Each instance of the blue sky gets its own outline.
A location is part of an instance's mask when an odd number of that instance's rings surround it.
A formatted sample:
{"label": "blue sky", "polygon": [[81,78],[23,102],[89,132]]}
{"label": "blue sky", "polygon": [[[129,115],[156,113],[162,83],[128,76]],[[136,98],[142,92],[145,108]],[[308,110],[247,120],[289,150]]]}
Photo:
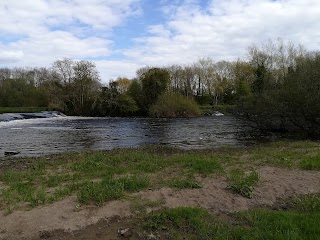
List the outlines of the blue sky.
{"label": "blue sky", "polygon": [[295,44],[301,44],[309,50],[318,50],[320,46],[320,0],[314,0],[165,0],[9,0],[0,0],[0,67],[12,67],[41,66],[50,67],[53,61],[67,57],[76,60],[84,59],[93,61],[100,73],[103,83],[118,77],[134,77],[136,70],[147,65],[156,66],[165,66],[173,64],[191,64],[201,57],[211,57],[214,61],[225,60],[234,60],[238,58],[246,58],[246,48],[254,43],[258,45],[272,39],[282,38]]}

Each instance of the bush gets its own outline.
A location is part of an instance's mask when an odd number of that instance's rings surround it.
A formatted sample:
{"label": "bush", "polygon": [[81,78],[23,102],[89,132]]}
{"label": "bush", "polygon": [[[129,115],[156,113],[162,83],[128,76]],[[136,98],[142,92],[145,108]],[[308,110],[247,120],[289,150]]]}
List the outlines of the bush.
{"label": "bush", "polygon": [[201,115],[201,111],[195,101],[179,94],[169,93],[165,93],[159,97],[155,104],[150,107],[149,112],[150,116],[155,117],[167,117],[171,118],[178,117],[196,117]]}
{"label": "bush", "polygon": [[[257,127],[261,129],[297,133],[303,133],[307,136],[313,136],[318,137],[320,134],[320,96],[319,92],[320,86],[320,53],[310,54],[297,60],[297,65],[288,69],[288,73],[279,81],[270,77],[265,79],[258,76],[257,74],[255,84],[252,86],[255,91],[252,95],[245,96],[241,98],[238,104],[238,108],[244,116],[256,123]],[[266,75],[271,75],[271,72]]]}

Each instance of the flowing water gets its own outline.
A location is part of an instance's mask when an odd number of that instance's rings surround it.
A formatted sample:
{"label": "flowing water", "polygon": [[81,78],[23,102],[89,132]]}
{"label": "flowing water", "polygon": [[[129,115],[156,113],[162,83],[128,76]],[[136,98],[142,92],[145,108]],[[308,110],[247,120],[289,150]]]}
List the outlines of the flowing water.
{"label": "flowing water", "polygon": [[249,128],[246,123],[230,116],[210,116],[208,117],[186,119],[162,119],[140,118],[99,118],[77,117],[63,117],[17,120],[5,122],[0,122],[0,157],[3,157],[5,151],[16,151],[20,152],[18,156],[36,156],[89,149],[95,149],[104,150],[116,148],[141,146],[147,144],[162,144],[189,149],[193,149],[217,147],[225,145],[239,146],[243,146],[254,143],[256,140],[246,134]]}

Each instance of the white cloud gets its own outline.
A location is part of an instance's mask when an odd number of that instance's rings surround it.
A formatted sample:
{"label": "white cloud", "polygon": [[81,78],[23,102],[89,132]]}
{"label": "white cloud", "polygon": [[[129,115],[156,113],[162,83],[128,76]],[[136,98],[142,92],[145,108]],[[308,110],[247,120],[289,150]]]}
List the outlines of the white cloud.
{"label": "white cloud", "polygon": [[320,1],[312,0],[283,0],[279,1],[265,0],[216,0],[209,3],[208,7],[204,9],[195,1],[188,1],[184,4],[179,6],[174,5],[170,5],[165,9],[170,9],[171,16],[171,20],[163,24],[149,27],[150,36],[136,39],[138,46],[125,52],[128,57],[136,59],[140,64],[150,64],[165,65],[173,63],[183,63],[192,62],[202,56],[209,56],[216,60],[224,59],[229,60],[245,56],[247,47],[253,43],[260,43],[265,42],[269,39],[275,39],[280,37],[298,44],[300,43],[311,50],[319,47],[320,35],[318,29],[320,29]]}
{"label": "white cloud", "polygon": [[65,27],[71,24],[74,28],[76,24],[84,24],[97,29],[101,28],[105,31],[110,30],[124,21],[126,17],[139,13],[139,8],[135,7],[134,3],[138,2],[138,0],[75,0],[71,1],[59,0],[2,0],[0,3],[0,15],[4,16],[0,25],[0,31],[8,33],[32,35],[47,30],[48,27]]}
{"label": "white cloud", "polygon": [[98,61],[94,61],[99,71],[102,78],[102,82],[107,82],[111,79],[115,79],[119,77],[131,77],[135,76],[136,70],[144,66],[136,63],[124,60],[125,61],[116,61],[100,60],[96,60]]}
{"label": "white cloud", "polygon": [[22,59],[24,55],[25,54],[21,51],[10,51],[2,50],[0,45],[0,63],[8,63],[6,62],[14,63]]}

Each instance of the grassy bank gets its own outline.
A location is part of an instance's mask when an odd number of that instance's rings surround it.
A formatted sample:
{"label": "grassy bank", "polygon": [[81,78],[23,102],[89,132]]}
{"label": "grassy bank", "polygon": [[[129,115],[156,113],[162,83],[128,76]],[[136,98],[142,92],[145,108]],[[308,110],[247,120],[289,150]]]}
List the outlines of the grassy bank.
{"label": "grassy bank", "polygon": [[298,240],[303,239],[317,239],[320,235],[320,229],[319,225],[320,217],[320,194],[292,199],[288,199],[286,203],[287,210],[275,209],[259,209],[236,213],[225,216],[218,216],[200,208],[196,208],[182,207],[173,209],[165,210],[150,214],[142,219],[139,226],[146,231],[152,232],[156,236],[165,236],[166,239],[247,239],[294,239]]}
{"label": "grassy bank", "polygon": [[[246,198],[251,198],[255,187],[260,182],[260,177],[256,170],[263,166],[272,166],[284,168],[320,171],[320,143],[307,141],[303,142],[290,142],[282,141],[244,149],[226,147],[212,150],[198,150],[188,151],[160,146],[151,146],[134,149],[116,149],[111,151],[72,153],[34,159],[24,159],[1,162],[0,167],[0,208],[8,213],[18,209],[27,210],[39,205],[48,204],[72,195],[76,195],[80,205],[87,204],[94,204],[99,206],[111,200],[122,199],[130,199],[132,193],[147,189],[158,189],[164,187],[168,187],[176,189],[193,189],[202,187],[198,177],[205,178],[226,177],[228,184],[227,188],[236,195],[240,195]],[[140,227],[156,233],[165,231],[169,236],[189,236],[185,239],[263,239],[263,236],[269,236],[265,239],[298,239],[302,236],[307,236],[303,239],[311,239],[319,233],[320,207],[319,195],[288,199],[286,210],[255,210],[232,215],[227,221],[216,221],[216,216],[202,209],[188,208],[182,208],[166,210],[144,216]],[[271,229],[271,234],[266,233]]]}
{"label": "grassy bank", "polygon": [[[166,186],[177,188],[191,188],[200,187],[196,180],[196,176],[206,176],[225,175],[232,183],[229,187],[235,191],[249,196],[251,187],[258,179],[254,172],[257,167],[265,165],[290,168],[297,168],[309,170],[320,170],[320,150],[318,142],[278,142],[260,146],[251,149],[243,150],[225,147],[217,150],[207,150],[187,151],[158,146],[153,146],[135,149],[121,149],[104,152],[92,152],[74,153],[52,156],[48,158],[26,159],[15,160],[13,165],[3,166],[0,173],[1,201],[1,208],[20,208],[20,205],[33,207],[41,204],[50,203],[76,193],[81,203],[93,203],[99,205],[109,200],[122,198],[128,193],[148,188],[156,188]],[[253,174],[251,178],[244,173],[249,171]]]}

